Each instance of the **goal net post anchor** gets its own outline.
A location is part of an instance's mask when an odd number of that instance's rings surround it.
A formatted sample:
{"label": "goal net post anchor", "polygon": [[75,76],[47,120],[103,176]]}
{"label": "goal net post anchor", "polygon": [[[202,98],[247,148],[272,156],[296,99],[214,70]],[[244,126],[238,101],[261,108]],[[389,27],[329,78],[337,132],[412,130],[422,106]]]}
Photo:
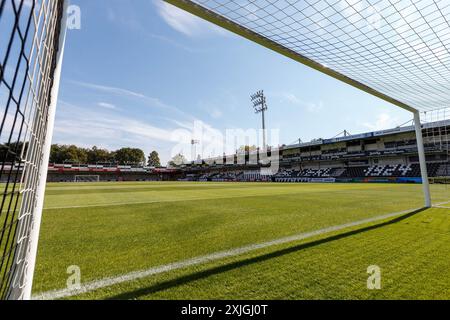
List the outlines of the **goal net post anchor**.
{"label": "goal net post anchor", "polygon": [[420,165],[421,174],[423,191],[425,200],[425,208],[431,208],[432,204],[429,183],[425,152],[423,139],[422,128],[419,111],[413,112],[417,146]]}
{"label": "goal net post anchor", "polygon": [[63,10],[58,43],[59,46],[56,61],[56,66],[53,75],[53,84],[51,90],[51,94],[47,118],[47,124],[41,165],[40,168],[40,175],[38,180],[36,202],[34,210],[32,227],[30,235],[29,249],[26,256],[27,261],[23,271],[23,280],[18,288],[14,288],[10,298],[14,299],[31,300],[31,295],[37,254],[40,229],[41,223],[48,169],[49,160],[55,119],[56,109],[58,99],[63,58],[64,54],[67,25],[67,12],[70,0],[63,0]]}

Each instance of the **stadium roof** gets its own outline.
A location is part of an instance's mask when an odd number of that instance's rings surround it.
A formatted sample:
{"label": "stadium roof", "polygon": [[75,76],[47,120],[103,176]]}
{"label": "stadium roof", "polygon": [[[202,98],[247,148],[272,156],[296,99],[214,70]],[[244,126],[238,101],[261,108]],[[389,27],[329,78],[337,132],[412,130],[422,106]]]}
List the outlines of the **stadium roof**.
{"label": "stadium roof", "polygon": [[450,107],[450,0],[194,0],[166,0],[166,1],[266,47],[403,108],[410,111],[427,111]]}

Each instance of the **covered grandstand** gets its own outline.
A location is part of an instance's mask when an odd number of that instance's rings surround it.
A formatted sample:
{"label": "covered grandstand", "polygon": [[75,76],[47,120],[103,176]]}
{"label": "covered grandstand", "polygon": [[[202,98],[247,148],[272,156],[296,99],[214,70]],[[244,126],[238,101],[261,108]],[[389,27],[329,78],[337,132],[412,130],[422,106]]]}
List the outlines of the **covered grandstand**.
{"label": "covered grandstand", "polygon": [[[245,164],[237,163],[238,155],[227,155],[222,158],[206,159],[201,163],[193,162],[183,169],[190,175],[191,180],[204,181],[259,181],[292,182],[400,182],[421,183],[422,179],[414,126],[406,126],[384,130],[328,139],[316,140],[312,142],[282,146],[279,150],[279,164],[280,170],[272,176],[261,174],[260,170],[264,165],[255,165],[250,159],[254,158],[247,154]],[[427,172],[430,177],[450,177],[450,167],[448,146],[450,142],[450,120],[428,123],[422,125],[427,163]],[[429,135],[433,130],[441,133],[436,140],[436,135]]]}
{"label": "covered grandstand", "polygon": [[[88,175],[98,175],[100,181],[199,181],[230,182],[236,181],[261,182],[381,182],[422,183],[421,171],[414,126],[404,126],[391,129],[333,138],[316,140],[311,142],[280,146],[278,152],[278,156],[271,161],[278,161],[279,172],[270,173],[263,170],[270,164],[261,161],[255,162],[259,155],[246,152],[244,157],[236,153],[184,164],[178,168],[156,168],[136,165],[96,164],[49,164],[47,181],[52,182],[74,182],[76,176]],[[450,175],[450,120],[426,123],[422,127],[427,164],[427,173],[433,182],[448,182]],[[24,167],[16,166],[14,171],[21,171]],[[2,175],[1,180],[6,181],[9,177]],[[429,134],[436,131],[440,134]],[[435,178],[446,178],[440,180]]]}

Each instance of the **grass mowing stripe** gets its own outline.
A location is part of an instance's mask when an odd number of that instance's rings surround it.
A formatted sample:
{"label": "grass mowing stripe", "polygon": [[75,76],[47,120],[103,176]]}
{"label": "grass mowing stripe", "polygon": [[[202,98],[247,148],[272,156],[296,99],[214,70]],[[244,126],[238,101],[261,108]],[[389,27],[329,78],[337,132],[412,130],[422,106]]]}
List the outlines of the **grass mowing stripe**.
{"label": "grass mowing stripe", "polygon": [[273,240],[266,242],[244,246],[239,248],[218,252],[207,255],[165,265],[151,268],[146,270],[137,271],[119,276],[106,278],[99,280],[89,282],[76,289],[63,289],[44,292],[33,295],[32,299],[37,300],[50,300],[66,298],[86,293],[107,287],[148,277],[154,275],[210,262],[221,259],[237,256],[253,251],[268,248],[273,246],[285,244],[329,233],[343,230],[349,228],[400,216],[417,212],[423,208],[420,208],[387,214],[353,222],[329,227],[313,231]]}
{"label": "grass mowing stripe", "polygon": [[[44,210],[51,210],[74,209],[86,208],[105,207],[131,205],[149,204],[158,203],[184,202],[188,201],[211,200],[215,200],[239,198],[262,197],[268,196],[265,193],[261,194],[254,194],[239,195],[229,196],[218,196],[210,197],[212,196],[205,197],[185,198],[166,200],[137,201],[112,203],[97,204],[87,205],[63,206],[51,207],[45,207]],[[303,192],[294,191],[284,192],[283,195],[292,194],[299,194],[301,195],[318,193],[325,192],[330,192],[327,190],[313,190],[309,191]],[[350,193],[354,189],[346,189],[337,191],[333,191],[334,194],[345,194]],[[441,205],[445,203],[440,203],[436,205]]]}
{"label": "grass mowing stripe", "polygon": [[[126,202],[103,204],[84,205],[70,206],[47,207],[43,210],[51,210],[74,209],[86,208],[97,207],[109,207],[113,206],[134,205],[147,204],[160,203],[183,202],[191,201],[208,200],[220,200],[238,198],[263,197],[267,196],[267,194],[248,194],[246,195],[224,196],[207,197],[185,198],[176,199],[168,200],[159,200],[132,202]],[[319,191],[311,191],[309,192],[303,192],[302,194],[316,193]],[[296,194],[299,192],[287,192],[282,195],[292,194]],[[348,192],[346,191],[340,191],[343,192]],[[334,193],[340,193],[339,192]]]}
{"label": "grass mowing stripe", "polygon": [[[207,197],[189,198],[185,198],[169,200],[154,200],[150,201],[130,202],[125,202],[105,204],[82,205],[70,206],[46,207],[42,210],[53,210],[72,209],[76,209],[96,207],[107,207],[116,206],[133,205],[148,204],[159,203],[184,202],[188,201],[209,200],[215,200],[239,198],[260,197],[267,196],[267,194],[263,194],[259,195],[255,194],[253,195],[248,195],[220,197]],[[292,192],[293,195],[297,192]],[[8,211],[6,210],[1,213]],[[289,192],[285,194],[290,194]],[[15,210],[18,211],[20,210]]]}

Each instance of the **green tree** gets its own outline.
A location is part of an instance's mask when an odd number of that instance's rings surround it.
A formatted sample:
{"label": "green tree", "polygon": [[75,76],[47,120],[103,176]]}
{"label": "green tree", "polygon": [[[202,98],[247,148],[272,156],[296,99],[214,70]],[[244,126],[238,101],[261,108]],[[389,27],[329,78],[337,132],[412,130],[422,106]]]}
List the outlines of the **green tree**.
{"label": "green tree", "polygon": [[83,163],[83,164],[88,162],[88,149],[80,148],[74,145],[61,145],[55,144],[51,146],[50,163],[66,163],[64,162],[72,163]]}
{"label": "green tree", "polygon": [[0,162],[6,161],[7,162],[17,162],[22,155],[25,156],[28,148],[28,143],[25,144],[25,148],[23,142],[19,141],[19,142],[6,143],[2,144],[0,142]]}
{"label": "green tree", "polygon": [[175,155],[168,164],[169,167],[173,167],[172,168],[181,166],[183,164],[187,163],[187,161],[186,157],[182,154],[181,153],[176,155]]}
{"label": "green tree", "polygon": [[69,145],[65,151],[65,160],[66,162],[75,163],[87,163],[88,161],[88,153],[87,149],[81,148],[78,147],[74,145]]}
{"label": "green tree", "polygon": [[93,149],[88,150],[88,162],[93,164],[96,163],[100,162],[102,163],[111,162],[111,154],[108,150],[104,149],[100,149],[95,146],[91,148]]}
{"label": "green tree", "polygon": [[57,144],[53,144],[51,147],[50,156],[50,163],[62,163],[61,158],[61,152],[62,146],[61,146]]}
{"label": "green tree", "polygon": [[115,160],[120,164],[125,165],[136,164],[134,165],[140,164],[144,164],[145,162],[145,154],[141,149],[133,148],[122,148],[116,151],[115,152]]}
{"label": "green tree", "polygon": [[161,165],[161,164],[158,152],[156,151],[152,151],[149,156],[148,159],[147,165],[150,167],[160,167]]}

